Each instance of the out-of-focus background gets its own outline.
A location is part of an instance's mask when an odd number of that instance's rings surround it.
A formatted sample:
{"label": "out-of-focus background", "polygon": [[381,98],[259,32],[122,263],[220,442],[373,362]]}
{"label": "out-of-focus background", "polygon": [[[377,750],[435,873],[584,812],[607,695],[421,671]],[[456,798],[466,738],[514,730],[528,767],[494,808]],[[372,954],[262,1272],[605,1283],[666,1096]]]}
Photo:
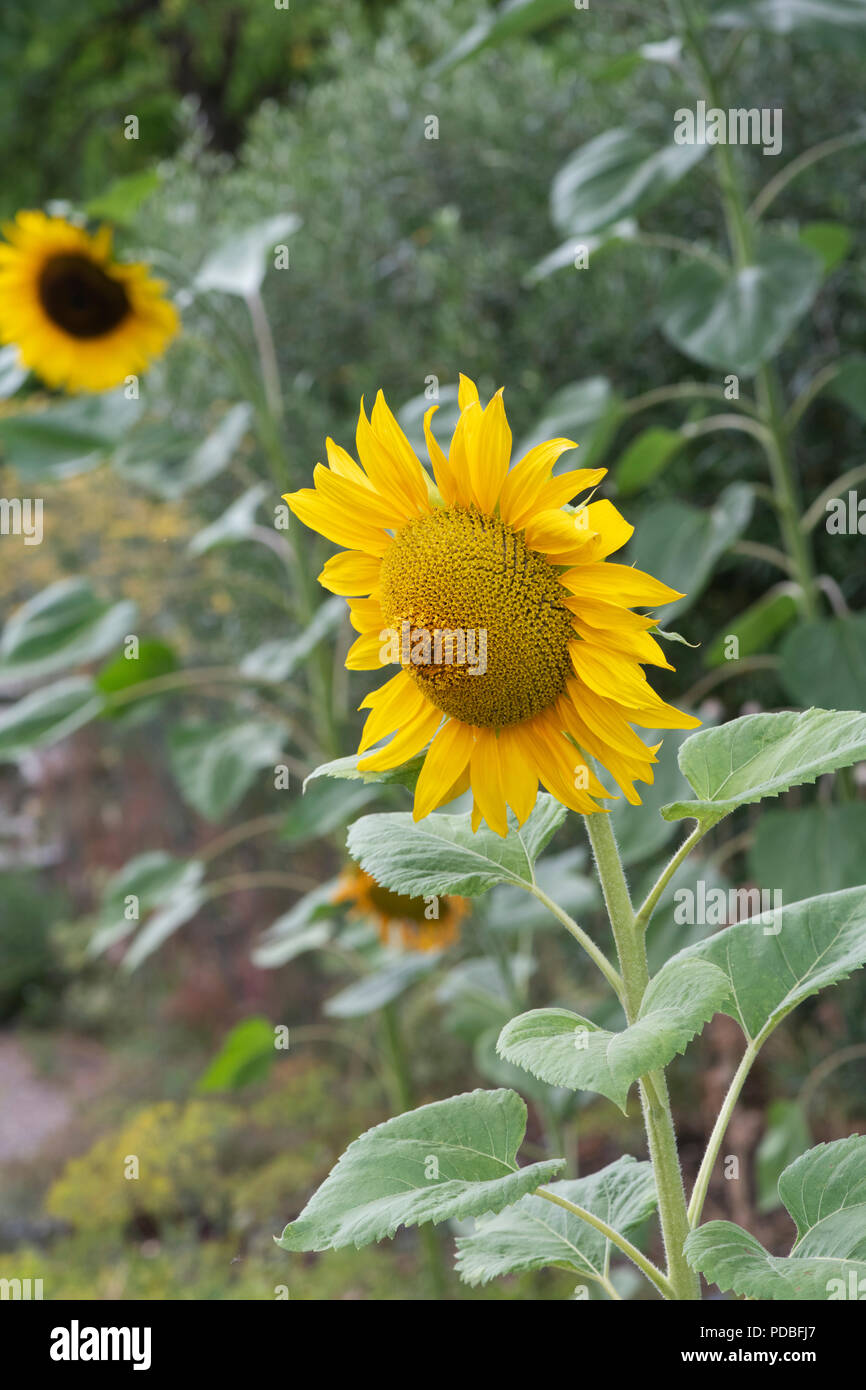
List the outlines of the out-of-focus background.
{"label": "out-of-focus background", "polygon": [[[120,253],[150,261],[177,295],[184,331],[145,380],[136,420],[116,397],[61,400],[2,358],[0,494],[44,499],[43,544],[0,535],[0,1256],[0,1274],[43,1279],[46,1299],[269,1299],[283,1285],[293,1298],[568,1297],[570,1277],[559,1270],[468,1291],[414,1231],[365,1251],[289,1257],[272,1244],[353,1137],[402,1106],[504,1081],[530,1103],[527,1155],[564,1150],[586,1172],[640,1146],[639,1118],[598,1097],[556,1094],[496,1061],[492,1041],[518,1001],[593,994],[570,940],[502,889],[475,903],[455,943],[431,955],[380,941],[369,907],[334,902],[345,823],[366,810],[407,808],[405,788],[318,779],[302,802],[301,780],[318,762],[353,752],[367,678],[340,671],[351,634],[339,603],[322,604],[313,633],[294,601],[330,549],[293,522],[294,560],[274,519],[283,487],[307,485],[328,434],[351,449],[359,399],[382,389],[414,438],[433,385],[447,418],[461,370],[490,392],[503,384],[516,442],[566,432],[611,470],[604,488],[639,530],[628,557],[690,592],[666,625],[684,635],[658,688],[711,721],[788,705],[862,708],[866,678],[864,534],[828,530],[820,497],[835,480],[861,467],[866,394],[862,147],[853,143],[792,180],[773,207],[774,225],[820,260],[821,282],[804,311],[782,316],[775,359],[789,403],[825,368],[827,385],[804,404],[793,449],[817,572],[817,612],[805,624],[789,594],[762,447],[749,432],[702,427],[726,402],[663,396],[672,382],[725,383],[727,370],[690,357],[660,329],[660,287],[682,240],[723,247],[724,227],[709,160],[662,190],[633,233],[611,239],[569,221],[568,188],[557,176],[581,146],[618,127],[656,147],[672,144],[673,110],[691,102],[664,12],[610,1],[584,9],[516,5],[535,18],[499,34],[484,4],[331,0],[283,9],[262,0],[82,0],[7,7],[0,44],[1,212],[40,206],[113,222]],[[777,1171],[808,1144],[864,1127],[863,985],[856,977],[802,1010],[774,1040],[750,1080],[726,1142],[745,1179],[712,1187],[706,1213],[736,1219],[782,1250],[791,1228],[774,1192]],[[750,196],[804,149],[856,130],[862,118],[863,29],[767,23],[741,3],[742,26],[720,25],[731,105],[784,109],[784,153],[736,152]],[[700,872],[712,886],[780,889],[786,901],[861,881],[863,788],[853,776],[744,812],[709,842]],[[257,372],[255,327],[238,292],[202,296],[201,268],[227,247],[232,266],[250,252],[249,229],[265,244],[286,241],[290,262],[261,281],[282,387],[284,476],[272,471],[233,371]],[[737,1029],[719,1016],[674,1072],[674,1100],[690,1177],[740,1051]],[[676,834],[654,809],[679,794],[673,735],[645,811],[615,813],[631,876],[643,883]],[[552,846],[550,881],[589,927],[602,920],[574,816]],[[107,692],[128,689],[121,646],[130,633],[140,638],[149,698],[115,702],[89,721],[60,683],[94,677]],[[666,898],[652,930],[657,959],[687,938]],[[551,252],[586,229],[589,267],[545,264]],[[68,722],[43,702],[22,730],[20,700],[70,698]],[[728,669],[722,645],[740,635],[740,660]],[[336,694],[323,710],[317,678]],[[661,390],[642,412],[627,404]]]}

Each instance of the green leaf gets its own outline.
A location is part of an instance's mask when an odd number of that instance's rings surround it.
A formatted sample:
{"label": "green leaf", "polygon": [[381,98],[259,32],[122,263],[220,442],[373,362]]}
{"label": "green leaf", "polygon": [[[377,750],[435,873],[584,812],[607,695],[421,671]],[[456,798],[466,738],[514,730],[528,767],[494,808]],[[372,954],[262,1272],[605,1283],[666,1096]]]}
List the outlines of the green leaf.
{"label": "green leaf", "polygon": [[802,1001],[827,986],[837,983],[866,962],[866,886],[818,896],[778,908],[721,930],[706,941],[686,948],[671,959],[652,984],[671,989],[683,965],[699,960],[717,967],[730,981],[730,999],[721,1009],[739,1023],[748,1040],[766,1037]]}
{"label": "green leaf", "polygon": [[451,69],[489,47],[515,37],[529,34],[559,19],[574,13],[574,0],[506,0],[503,4],[481,16],[446,55],[431,66],[430,75],[435,76]]}
{"label": "green leaf", "polygon": [[[570,1268],[584,1277],[597,1281],[605,1280],[609,1259],[619,1253],[601,1233],[572,1213],[538,1196],[529,1194],[498,1215],[478,1219],[473,1235],[458,1237],[456,1267],[464,1283],[474,1286],[488,1283],[492,1278],[553,1266]],[[624,1236],[643,1224],[655,1211],[657,1200],[652,1165],[625,1155],[598,1172],[576,1180],[563,1180],[550,1184],[546,1189],[598,1217]]]}
{"label": "green leaf", "polygon": [[525,1133],[527,1107],[514,1092],[502,1089],[490,1091],[479,1090],[423,1106],[372,1128],[351,1144],[295,1222],[289,1223],[277,1243],[285,1250],[323,1250],[362,1245],[394,1235],[398,1227],[498,1212],[553,1177],[566,1163],[559,1157],[518,1169],[515,1156]]}
{"label": "green leaf", "polygon": [[233,543],[247,539],[253,534],[256,523],[256,512],[269,491],[264,484],[255,484],[238,497],[217,520],[191,538],[188,548],[191,554],[201,555],[218,546]]}
{"label": "green leaf", "polygon": [[675,615],[679,618],[696,602],[712,575],[718,560],[737,540],[749,524],[753,507],[753,491],[747,483],[733,483],[724,489],[711,509],[703,510],[677,499],[666,500],[646,508],[629,548],[630,557],[638,567],[647,570],[685,594],[684,598],[659,608],[655,614],[662,625],[666,625]]}
{"label": "green leaf", "polygon": [[196,1090],[203,1093],[238,1089],[262,1081],[268,1076],[276,1058],[274,1026],[266,1019],[259,1016],[244,1020],[233,1028],[225,1039],[222,1046],[197,1084]]}
{"label": "green leaf", "polygon": [[14,703],[0,709],[0,762],[14,761],[35,748],[48,746],[61,740],[98,716],[103,710],[103,699],[92,681],[85,677],[69,677],[33,692]]}
{"label": "green leaf", "polygon": [[398,768],[381,771],[365,771],[358,768],[359,758],[369,757],[369,754],[354,754],[339,758],[320,765],[309,774],[304,782],[304,791],[313,779],[325,777],[341,780],[362,781],[366,783],[400,784],[413,792],[427,753],[418,755]]}
{"label": "green leaf", "polygon": [[866,355],[853,354],[842,359],[839,364],[839,370],[825,388],[826,394],[843,403],[862,420],[866,420]]}
{"label": "green leaf", "polygon": [[502,1057],[552,1085],[599,1092],[615,1102],[625,1113],[629,1088],[641,1076],[668,1063],[685,1048],[702,1027],[729,1000],[730,982],[722,970],[697,960],[681,971],[662,971],[648,986],[636,1023],[617,1033],[606,1030],[565,1009],[537,1009],[513,1018],[501,1031],[497,1050]]}
{"label": "green leaf", "polygon": [[582,256],[591,257],[611,246],[632,240],[639,229],[634,219],[624,218],[596,233],[571,237],[530,268],[524,277],[524,283],[529,286],[536,284],[558,270],[567,268],[582,269],[587,268],[582,263]]}
{"label": "green leaf", "polygon": [[0,419],[0,441],[6,461],[25,481],[57,480],[74,476],[97,467],[105,460],[136,421],[140,411],[140,401],[126,399],[122,389],[107,394],[75,397],[31,414],[17,414]]}
{"label": "green leaf", "polygon": [[[136,686],[175,672],[180,664],[173,649],[159,640],[144,639],[139,642],[137,656],[128,658],[121,654],[101,669],[95,678],[96,686],[106,695],[132,689]],[[118,717],[152,704],[156,697],[151,697],[116,710],[108,709],[105,713],[111,717]]]}
{"label": "green leaf", "polygon": [[691,735],[680,748],[679,765],[698,799],[691,801],[678,801],[663,807],[660,813],[667,821],[693,817],[708,829],[739,807],[769,797],[775,797],[794,786],[814,782],[818,776],[866,759],[866,713],[813,709],[806,711],[749,715]]}
{"label": "green leaf", "polygon": [[717,26],[733,28],[753,27],[779,34],[789,34],[800,29],[819,30],[825,26],[837,26],[844,29],[862,29],[866,24],[866,10],[861,0],[732,0],[729,5],[711,16],[711,22]]}
{"label": "green leaf", "polygon": [[16,610],[6,624],[0,637],[0,681],[27,682],[93,661],[117,646],[130,631],[136,615],[135,605],[127,600],[113,604],[98,599],[87,579],[71,578],[54,583]]}
{"label": "green leaf", "polygon": [[154,911],[145,923],[140,927],[124,957],[123,969],[130,973],[154,952],[177,930],[194,916],[207,900],[205,890],[193,886],[182,891],[178,891]]}
{"label": "green leaf", "polygon": [[662,290],[659,325],[670,342],[691,359],[712,367],[752,376],[782,345],[803,315],[807,312],[821,284],[823,269],[820,257],[800,243],[766,235],[759,239],[752,264],[724,271],[703,261],[690,261],[674,269]]}
{"label": "green leaf", "polygon": [[783,1099],[772,1102],[767,1112],[767,1127],[756,1152],[755,1164],[758,1212],[765,1213],[779,1208],[778,1182],[783,1170],[808,1147],[811,1137],[806,1117],[800,1104],[796,1101]]}
{"label": "green leaf", "polygon": [[347,1018],[363,1017],[375,1012],[401,995],[421,977],[430,973],[439,963],[441,952],[432,951],[404,955],[363,976],[325,1001],[324,1012],[328,1017]]}
{"label": "green leaf", "polygon": [[395,892],[416,896],[447,894],[478,896],[497,883],[509,883],[525,887],[533,883],[533,862],[565,819],[566,811],[552,796],[540,795],[531,815],[520,830],[509,812],[509,834],[503,838],[484,826],[473,834],[470,815],[431,815],[416,823],[409,813],[380,813],[361,818],[350,829],[347,841],[348,852],[381,884]]}
{"label": "green leaf", "polygon": [[866,842],[866,802],[851,802],[796,808],[771,808],[765,811],[755,827],[753,840],[748,852],[748,878],[754,882],[773,886],[782,892],[784,900],[792,902],[820,893],[858,886],[866,875],[863,863],[863,846]]}
{"label": "green leaf", "polygon": [[331,919],[336,911],[335,896],[339,881],[332,879],[315,888],[298,900],[288,912],[281,915],[263,934],[251,953],[251,959],[257,967],[266,969],[277,968],[307,951],[320,948],[331,938],[333,927]]}
{"label": "green leaf", "polygon": [[866,693],[866,614],[861,613],[801,623],[789,631],[780,649],[780,676],[787,691],[796,702],[805,705],[839,706],[853,708],[863,704]]}
{"label": "green leaf", "polygon": [[158,170],[145,170],[114,180],[104,192],[88,202],[84,208],[91,218],[107,221],[116,224],[126,225],[132,221],[142,205],[161,185],[162,180]]}
{"label": "green leaf", "polygon": [[688,1262],[710,1282],[742,1296],[764,1300],[803,1301],[861,1299],[866,1277],[866,1136],[855,1135],[812,1148],[785,1169],[779,1180],[779,1194],[797,1226],[797,1239],[788,1257],[771,1256],[755,1238],[730,1222],[712,1221],[689,1234],[684,1247]]}
{"label": "green leaf", "polygon": [[144,852],[129,861],[106,883],[100,914],[100,925],[88,944],[88,955],[96,956],[135,931],[148,914],[174,900],[185,898],[199,887],[204,875],[204,864],[197,860],[179,859],[161,850]]}
{"label": "green leaf", "polygon": [[704,665],[713,668],[723,665],[729,658],[726,653],[729,639],[735,636],[737,643],[735,659],[739,659],[758,653],[765,653],[769,651],[776,638],[796,617],[799,610],[795,597],[788,589],[780,588],[769,592],[738,616],[728,621],[709,645],[704,654]]}
{"label": "green leaf", "polygon": [[580,148],[556,174],[551,189],[551,216],[556,227],[565,234],[591,233],[654,205],[707,153],[703,145],[678,145],[669,141],[656,148],[641,132],[623,127],[608,131]]}
{"label": "green leaf", "polygon": [[[614,431],[619,413],[619,403],[613,392],[609,381],[604,376],[595,376],[567,385],[555,392],[549,401],[544,415],[514,451],[514,458],[519,459],[537,444],[556,436],[576,437],[580,448],[580,467],[594,466]],[[572,466],[574,457],[569,451],[562,456],[562,468]]]}
{"label": "green leaf", "polygon": [[170,767],[186,802],[208,821],[218,821],[234,808],[252,784],[261,768],[273,767],[279,762],[286,734],[282,726],[263,720],[250,719],[231,725],[187,724],[171,730],[168,747]]}
{"label": "green leaf", "polygon": [[120,474],[146,491],[164,500],[176,500],[192,490],[210,482],[231,464],[250,425],[251,408],[245,401],[229,408],[203,441],[179,434],[171,421],[150,422],[133,432],[116,454],[115,467]]}
{"label": "green leaf", "polygon": [[614,477],[621,496],[629,496],[642,490],[663,471],[682,446],[684,441],[681,432],[660,427],[652,427],[645,430],[628,445],[615,467]]}
{"label": "green leaf", "polygon": [[799,234],[800,242],[819,256],[823,263],[825,275],[831,271],[847,257],[853,243],[853,234],[850,228],[838,222],[811,222],[802,227]]}
{"label": "green leaf", "polygon": [[319,643],[335,631],[343,620],[346,610],[345,599],[335,596],[324,601],[316,611],[308,626],[294,637],[269,640],[243,657],[240,663],[240,673],[253,679],[262,678],[273,681],[287,680],[311,653]]}
{"label": "green leaf", "polygon": [[300,217],[289,213],[271,217],[234,234],[209,255],[198,271],[195,281],[197,289],[205,291],[217,291],[247,298],[257,293],[260,288],[276,247],[297,230],[301,224]]}
{"label": "green leaf", "polygon": [[308,792],[296,799],[287,814],[279,831],[280,840],[297,846],[316,838],[322,838],[352,820],[363,807],[376,799],[378,793],[376,787],[362,782],[345,789],[338,781],[325,780],[312,784]]}

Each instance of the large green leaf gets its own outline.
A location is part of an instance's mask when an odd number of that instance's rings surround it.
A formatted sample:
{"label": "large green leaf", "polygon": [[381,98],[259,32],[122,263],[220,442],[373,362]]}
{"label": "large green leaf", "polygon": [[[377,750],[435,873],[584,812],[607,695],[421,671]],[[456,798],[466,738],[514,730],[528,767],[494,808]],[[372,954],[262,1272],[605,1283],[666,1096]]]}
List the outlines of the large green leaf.
{"label": "large green leaf", "polygon": [[866,1288],[866,1136],[856,1135],[812,1148],[785,1169],[779,1180],[779,1194],[797,1226],[797,1237],[788,1257],[771,1256],[755,1237],[727,1221],[712,1221],[689,1234],[684,1249],[690,1264],[710,1282],[741,1296],[758,1299],[800,1301],[861,1299]]}
{"label": "large green leaf", "polygon": [[11,465],[22,480],[62,479],[93,469],[103,462],[136,421],[140,411],[140,401],[126,398],[123,389],[110,393],[66,399],[36,413],[11,415],[0,420],[0,441],[6,462]]}
{"label": "large green leaf", "polygon": [[198,271],[195,282],[198,290],[213,290],[246,298],[254,294],[259,290],[275,248],[296,231],[301,224],[300,218],[293,213],[283,213],[262,221],[233,234],[208,256]]}
{"label": "large green leaf", "polygon": [[663,471],[683,445],[684,437],[680,431],[655,426],[645,429],[628,445],[616,465],[614,475],[619,493],[624,497],[640,492]]}
{"label": "large green leaf", "polygon": [[499,882],[525,887],[533,884],[533,863],[565,818],[566,809],[550,796],[540,795],[531,815],[520,829],[511,815],[509,833],[503,838],[484,826],[473,834],[470,815],[431,815],[416,823],[409,813],[381,813],[361,818],[350,829],[347,842],[348,851],[376,881],[395,892],[418,896],[445,894],[477,896]]}
{"label": "large green leaf", "polygon": [[657,503],[646,510],[629,548],[629,557],[640,568],[652,573],[684,594],[684,598],[657,609],[655,613],[662,627],[685,612],[696,602],[712,575],[717,561],[737,540],[749,524],[753,507],[753,491],[747,483],[733,483],[723,490],[712,507],[704,511],[676,498]]}
{"label": "large green leaf", "polygon": [[686,948],[671,959],[654,979],[650,987],[671,992],[679,986],[681,970],[699,960],[717,967],[729,980],[729,998],[719,1007],[740,1024],[748,1040],[764,1039],[799,1003],[828,985],[837,983],[866,962],[866,886],[818,896],[777,908],[721,930],[706,941]]}
{"label": "large green leaf", "polygon": [[[580,448],[579,467],[594,467],[598,465],[616,430],[620,416],[620,404],[606,376],[595,376],[571,383],[559,389],[549,400],[543,416],[515,448],[513,455],[517,460],[539,443],[558,436],[575,439]],[[568,450],[559,460],[556,471],[573,466],[576,457]]]}
{"label": "large green leaf", "polygon": [[786,901],[792,902],[820,893],[858,886],[866,877],[863,848],[866,843],[866,802],[853,801],[797,808],[771,808],[765,811],[755,827],[753,840],[748,852],[748,875],[753,882],[778,888]]}
{"label": "large green leaf", "polygon": [[580,148],[556,174],[551,189],[551,214],[554,224],[564,233],[591,233],[659,201],[707,152],[706,145],[678,145],[668,141],[657,147],[638,131],[620,127],[606,132]]}
{"label": "large green leaf", "polygon": [[77,676],[67,678],[35,691],[10,705],[0,708],[0,762],[13,761],[35,748],[49,745],[59,741],[98,716],[104,708],[102,696],[90,678]]}
{"label": "large green leaf", "polygon": [[787,585],[768,592],[746,610],[726,623],[706,649],[704,655],[704,664],[710,668],[721,666],[732,657],[728,649],[729,638],[737,638],[737,646],[733,651],[733,658],[738,660],[757,653],[768,653],[776,638],[794,619],[799,611],[797,601]]}
{"label": "large green leaf", "polygon": [[614,1101],[624,1112],[630,1085],[648,1072],[667,1065],[677,1053],[681,1053],[707,1020],[728,1002],[731,984],[722,970],[703,961],[694,961],[685,969],[667,974],[663,972],[649,985],[636,1022],[621,1032],[610,1032],[565,1009],[538,1009],[511,1020],[500,1033],[498,1049],[501,1056],[550,1084],[599,1092]]}
{"label": "large green leaf", "polygon": [[125,477],[146,491],[166,500],[178,499],[191,490],[208,484],[231,464],[250,425],[251,408],[245,401],[228,408],[204,439],[179,434],[172,420],[148,422],[132,433],[115,455],[115,467]]}
{"label": "large green leaf", "polygon": [[696,801],[678,801],[663,807],[661,813],[667,821],[693,817],[709,829],[738,807],[776,796],[794,786],[815,781],[818,776],[866,759],[866,714],[855,711],[812,709],[806,711],[749,715],[692,735],[680,747],[679,766],[696,794]]}
{"label": "large green leaf", "polygon": [[30,681],[96,660],[118,646],[134,625],[136,610],[134,603],[122,601],[113,604],[99,599],[85,578],[69,578],[54,583],[16,610],[6,624],[0,637],[0,681]]}
{"label": "large green leaf", "polygon": [[788,632],[780,650],[780,675],[786,690],[797,703],[805,705],[817,704],[856,708],[866,704],[866,614],[862,613],[799,624]]}
{"label": "large green leaf", "polygon": [[751,375],[778,350],[802,316],[808,311],[824,275],[821,257],[798,242],[764,236],[758,243],[752,263],[741,269],[722,270],[704,261],[690,261],[676,268],[663,287],[659,312],[661,328],[671,343],[689,357],[708,366]]}
{"label": "large green leaf", "polygon": [[377,1125],[351,1144],[296,1221],[287,1225],[278,1243],[285,1250],[321,1250],[362,1245],[394,1235],[398,1227],[498,1212],[553,1177],[566,1163],[559,1157],[519,1168],[515,1158],[526,1128],[526,1105],[513,1091],[476,1091],[427,1105]]}
{"label": "large green leaf", "polygon": [[[609,1259],[618,1252],[603,1235],[571,1212],[536,1195],[529,1195],[497,1215],[478,1219],[473,1235],[458,1238],[456,1267],[465,1283],[475,1286],[489,1282],[493,1278],[554,1265],[571,1269],[593,1281],[605,1280]],[[625,1236],[644,1223],[656,1208],[657,1200],[652,1165],[625,1155],[598,1172],[576,1180],[561,1180],[549,1185],[548,1191],[580,1206]]]}
{"label": "large green leaf", "polygon": [[274,767],[279,763],[287,732],[281,726],[263,719],[250,719],[229,725],[186,724],[173,729],[169,737],[169,759],[172,770],[185,800],[207,820],[219,820],[238,803],[263,768]]}

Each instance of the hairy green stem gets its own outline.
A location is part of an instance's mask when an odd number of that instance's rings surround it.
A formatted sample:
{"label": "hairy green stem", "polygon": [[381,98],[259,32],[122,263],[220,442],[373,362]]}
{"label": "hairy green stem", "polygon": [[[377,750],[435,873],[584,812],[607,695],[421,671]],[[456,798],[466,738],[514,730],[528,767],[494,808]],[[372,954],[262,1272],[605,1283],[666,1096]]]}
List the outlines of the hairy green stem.
{"label": "hairy green stem", "polygon": [[691,1227],[697,1226],[700,1220],[712,1173],[724,1135],[743,1086],[764,1038],[760,1037],[750,1042],[736,1071],[718,1115],[704,1154],[688,1206],[688,1219]]}
{"label": "hairy green stem", "polygon": [[645,930],[654,909],[664,889],[681,864],[706,833],[699,822],[678,848],[647,895],[635,918],[636,925]]}
{"label": "hairy green stem", "polygon": [[[660,1221],[667,1262],[667,1276],[674,1299],[697,1300],[701,1297],[699,1278],[686,1262],[683,1247],[689,1229],[684,1188],[669,1097],[663,1070],[657,1070],[640,1079],[641,1101],[648,1146],[656,1183]],[[636,1020],[649,980],[644,931],[636,920],[609,815],[599,813],[584,817],[616,945],[624,986],[626,1016],[629,1024]]]}
{"label": "hairy green stem", "polygon": [[608,981],[621,1003],[625,1006],[623,980],[606,956],[587,933],[566,911],[535,884],[526,889],[540,901],[584,949]]}

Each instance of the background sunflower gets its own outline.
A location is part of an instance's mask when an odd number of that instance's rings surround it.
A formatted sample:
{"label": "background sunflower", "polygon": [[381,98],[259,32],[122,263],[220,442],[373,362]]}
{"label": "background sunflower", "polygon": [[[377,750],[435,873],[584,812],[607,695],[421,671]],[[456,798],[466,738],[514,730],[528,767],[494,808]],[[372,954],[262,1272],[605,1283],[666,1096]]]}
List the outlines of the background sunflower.
{"label": "background sunflower", "polygon": [[0,246],[0,341],[16,345],[20,363],[36,372],[48,385],[72,392],[102,392],[145,370],[152,359],[161,355],[178,330],[178,313],[165,296],[163,283],[151,278],[146,265],[120,263],[112,258],[112,231],[105,225],[93,234],[65,219],[25,210],[2,229],[8,241]]}

